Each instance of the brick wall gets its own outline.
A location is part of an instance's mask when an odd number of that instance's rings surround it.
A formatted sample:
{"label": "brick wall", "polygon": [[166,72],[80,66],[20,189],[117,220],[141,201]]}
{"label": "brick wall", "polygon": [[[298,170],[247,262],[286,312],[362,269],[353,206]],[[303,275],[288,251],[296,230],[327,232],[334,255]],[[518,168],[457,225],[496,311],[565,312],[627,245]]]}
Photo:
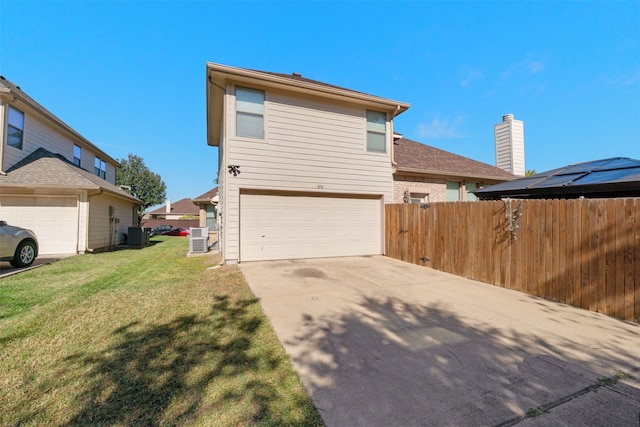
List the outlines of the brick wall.
{"label": "brick wall", "polygon": [[446,179],[423,177],[408,176],[394,175],[394,182],[393,203],[402,203],[403,201],[404,191],[407,190],[411,193],[424,193],[428,194],[428,202],[442,202],[446,201]]}

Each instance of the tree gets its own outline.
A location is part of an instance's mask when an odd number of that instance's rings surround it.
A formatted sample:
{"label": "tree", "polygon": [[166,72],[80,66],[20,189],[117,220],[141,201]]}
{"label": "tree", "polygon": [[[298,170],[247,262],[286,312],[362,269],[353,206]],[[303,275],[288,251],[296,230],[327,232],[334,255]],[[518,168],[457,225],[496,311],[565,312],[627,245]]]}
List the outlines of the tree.
{"label": "tree", "polygon": [[141,200],[143,204],[138,210],[138,224],[139,224],[145,211],[149,207],[163,203],[166,197],[166,186],[159,174],[154,173],[148,169],[141,157],[131,154],[129,154],[127,159],[119,159],[120,166],[116,173],[116,185],[121,185],[130,187],[130,193],[135,197]]}
{"label": "tree", "polygon": [[537,171],[534,169],[528,169],[525,174],[525,176],[531,176],[537,174]]}

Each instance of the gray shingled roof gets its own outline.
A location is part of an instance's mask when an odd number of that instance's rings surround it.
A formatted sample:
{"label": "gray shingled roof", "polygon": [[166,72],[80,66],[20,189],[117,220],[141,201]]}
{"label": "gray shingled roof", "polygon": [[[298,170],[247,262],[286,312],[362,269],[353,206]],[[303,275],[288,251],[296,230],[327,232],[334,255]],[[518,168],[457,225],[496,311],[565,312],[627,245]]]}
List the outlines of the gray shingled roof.
{"label": "gray shingled roof", "polygon": [[104,190],[131,201],[138,203],[143,203],[125,191],[103,179],[75,165],[62,156],[50,152],[43,148],[39,148],[6,171],[8,175],[0,175],[0,187],[18,187],[25,188],[36,187],[67,188],[93,190]]}
{"label": "gray shingled roof", "polygon": [[516,176],[497,167],[433,147],[419,142],[404,138],[394,141],[394,159],[397,165],[398,169],[402,169],[432,174],[455,176],[473,177],[494,180],[508,181],[516,178]]}
{"label": "gray shingled roof", "polygon": [[0,89],[5,92],[7,91],[12,95],[26,104],[51,122],[87,145],[104,157],[108,159],[113,163],[118,164],[118,162],[94,144],[88,140],[36,101],[20,88],[19,86],[0,75]]}

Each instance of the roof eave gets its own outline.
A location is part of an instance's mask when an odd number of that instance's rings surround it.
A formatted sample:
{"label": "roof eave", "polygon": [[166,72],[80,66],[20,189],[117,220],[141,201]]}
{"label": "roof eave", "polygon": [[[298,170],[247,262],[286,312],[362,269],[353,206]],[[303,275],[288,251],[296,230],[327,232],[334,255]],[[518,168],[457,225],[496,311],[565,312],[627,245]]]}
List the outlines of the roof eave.
{"label": "roof eave", "polygon": [[8,184],[4,183],[0,183],[0,188],[36,189],[41,188],[47,189],[72,190],[106,192],[120,198],[131,201],[137,204],[142,204],[142,201],[131,195],[126,195],[98,185],[69,185],[47,184],[37,184],[15,183]]}
{"label": "roof eave", "polygon": [[33,113],[38,115],[65,133],[78,142],[89,147],[102,157],[119,167],[119,162],[76,131],[42,106],[35,104],[29,99],[24,97],[19,93],[7,88],[1,88],[9,91],[2,91],[2,96],[5,97],[10,96],[9,102],[14,102],[17,100],[22,104],[28,107],[31,111]]}
{"label": "roof eave", "polygon": [[131,201],[137,205],[143,205],[143,202],[139,199],[131,195],[127,194],[126,195],[103,187],[98,187],[100,188],[98,189],[111,194],[114,196],[118,197],[122,199]]}
{"label": "roof eave", "polygon": [[350,90],[313,83],[314,82],[292,80],[285,77],[268,74],[257,71],[234,67],[208,62],[207,66],[216,82],[222,86],[225,81],[230,80],[242,83],[250,83],[259,81],[266,86],[312,94],[322,93],[326,97],[334,97],[341,100],[347,99],[378,106],[386,106],[388,111],[394,111],[399,108],[398,114],[407,110],[410,106],[410,104]]}
{"label": "roof eave", "polygon": [[[383,110],[392,114],[392,118],[404,112],[409,108],[411,104],[367,94],[306,81],[297,81],[280,76],[262,73],[262,72],[207,62],[207,88],[206,92],[208,127],[208,145],[217,146],[222,125],[223,113],[223,100],[225,84],[229,81],[236,83],[254,84],[258,83],[265,87],[318,96],[344,102],[351,102]],[[210,92],[214,90],[214,95]]]}
{"label": "roof eave", "polygon": [[472,174],[464,173],[443,171],[424,169],[415,168],[397,167],[395,172],[397,172],[426,175],[433,175],[453,177],[481,179],[495,181],[502,181],[500,182],[510,181],[516,179],[516,177],[511,178],[509,177],[502,177],[490,175],[480,174]]}

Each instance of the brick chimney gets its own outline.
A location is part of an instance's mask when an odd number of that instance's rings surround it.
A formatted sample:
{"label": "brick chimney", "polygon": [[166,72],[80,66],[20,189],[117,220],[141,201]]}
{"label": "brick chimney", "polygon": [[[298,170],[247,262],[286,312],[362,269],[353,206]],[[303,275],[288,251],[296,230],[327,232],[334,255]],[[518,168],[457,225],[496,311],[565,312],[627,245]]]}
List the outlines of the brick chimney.
{"label": "brick chimney", "polygon": [[515,120],[513,114],[505,114],[501,123],[494,125],[494,134],[496,154],[496,166],[515,175],[524,176],[525,172],[524,145],[524,127],[523,122],[519,120]]}

